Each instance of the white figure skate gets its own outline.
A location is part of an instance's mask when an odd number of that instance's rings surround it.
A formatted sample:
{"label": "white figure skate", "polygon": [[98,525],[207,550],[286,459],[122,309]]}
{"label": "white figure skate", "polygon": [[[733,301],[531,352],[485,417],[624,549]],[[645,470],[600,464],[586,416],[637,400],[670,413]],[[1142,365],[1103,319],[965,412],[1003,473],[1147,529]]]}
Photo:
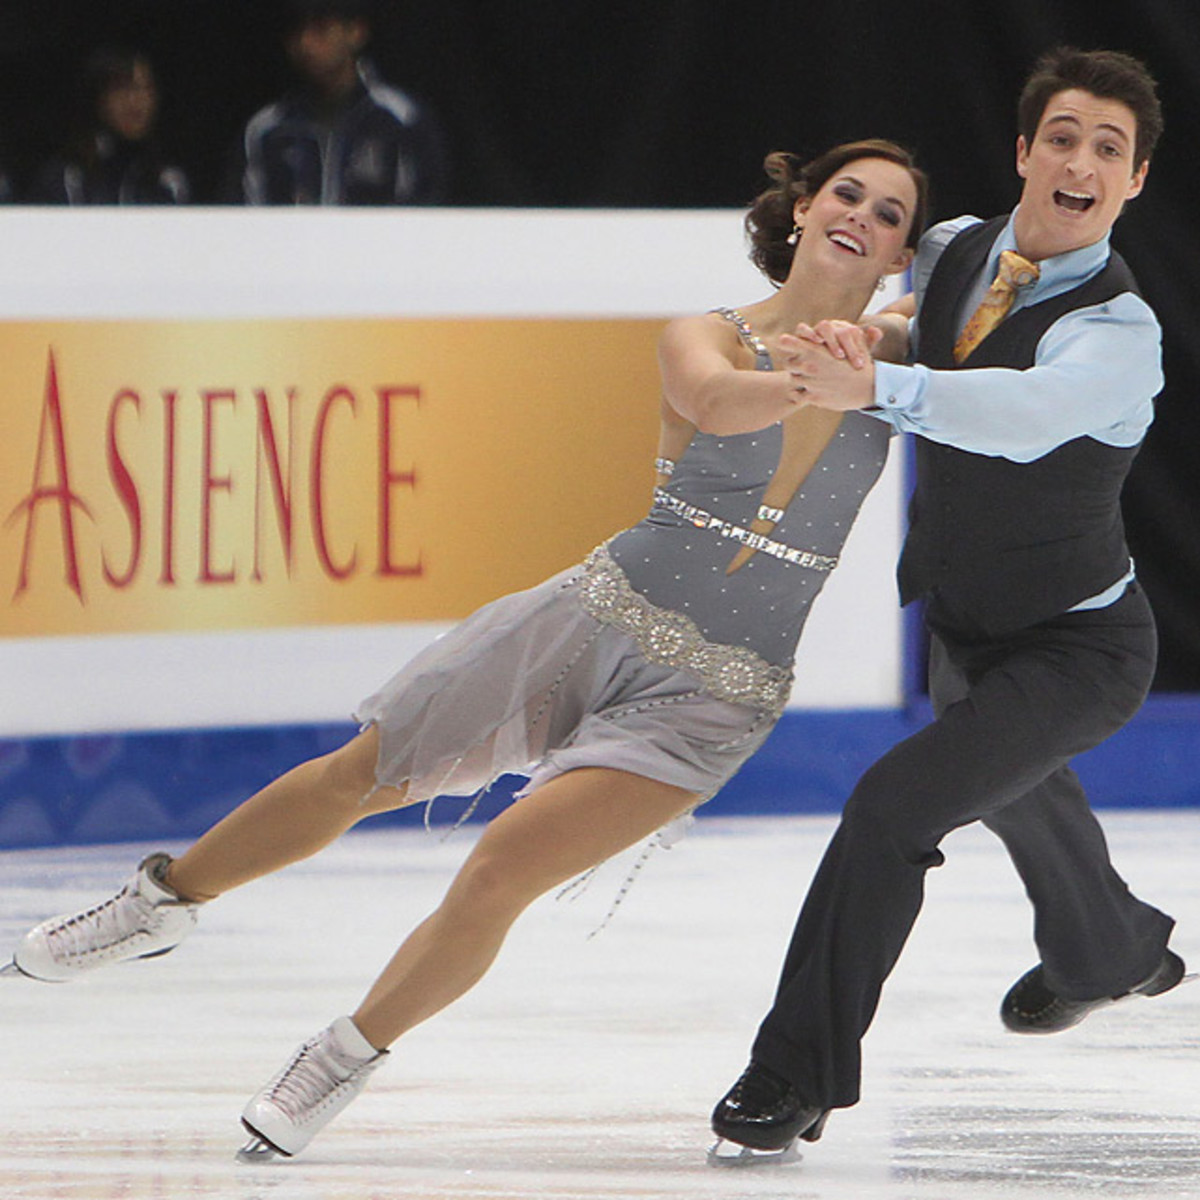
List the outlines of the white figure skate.
{"label": "white figure skate", "polygon": [[52,918],[27,931],[18,944],[11,964],[3,970],[48,982],[70,981],[98,967],[129,960],[159,956],[175,948],[195,927],[198,904],[183,901],[162,882],[162,873],[171,860],[168,855],[160,853],[149,856],[140,864],[133,878],[112,898],[99,905],[74,914]]}
{"label": "white figure skate", "polygon": [[362,1035],[349,1017],[341,1017],[301,1046],[283,1069],[245,1106],[241,1123],[253,1137],[236,1155],[241,1162],[262,1162],[278,1156],[291,1157],[305,1148],[315,1135],[360,1093],[372,1071],[386,1059],[388,1051],[377,1051]]}

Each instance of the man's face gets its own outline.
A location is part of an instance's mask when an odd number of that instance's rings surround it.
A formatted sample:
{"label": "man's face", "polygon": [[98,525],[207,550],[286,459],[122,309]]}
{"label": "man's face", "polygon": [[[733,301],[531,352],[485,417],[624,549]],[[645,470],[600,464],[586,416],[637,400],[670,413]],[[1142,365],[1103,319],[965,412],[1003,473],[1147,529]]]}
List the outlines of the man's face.
{"label": "man's face", "polygon": [[1036,261],[1096,243],[1109,232],[1126,202],[1141,192],[1148,165],[1133,163],[1137,126],[1133,112],[1121,101],[1101,98],[1081,89],[1067,89],[1049,100],[1030,146],[1021,135],[1017,141],[1017,173],[1025,180],[1016,223],[1017,244],[1022,254]]}
{"label": "man's face", "polygon": [[287,52],[298,72],[322,91],[337,90],[354,75],[356,59],[367,39],[363,22],[334,17],[309,20],[293,32],[287,40]]}

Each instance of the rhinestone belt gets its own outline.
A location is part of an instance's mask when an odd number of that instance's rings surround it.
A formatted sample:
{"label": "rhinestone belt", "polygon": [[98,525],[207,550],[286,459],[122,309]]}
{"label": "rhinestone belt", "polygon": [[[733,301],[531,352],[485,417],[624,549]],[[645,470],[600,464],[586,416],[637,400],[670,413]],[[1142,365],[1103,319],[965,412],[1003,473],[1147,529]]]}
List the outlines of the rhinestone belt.
{"label": "rhinestone belt", "polygon": [[736,525],[675,497],[660,487],[654,490],[654,502],[683,518],[698,528],[714,530],[723,536],[784,561],[810,569],[825,572],[832,571],[837,565],[838,557],[799,550],[742,526]]}
{"label": "rhinestone belt", "polygon": [[778,717],[787,702],[793,679],[791,670],[771,664],[749,648],[709,642],[694,622],[684,614],[656,606],[635,590],[604,544],[592,552],[584,562],[580,596],[583,607],[594,619],[615,627],[634,638],[644,656],[652,662],[688,671],[698,677],[711,694],[722,700],[750,706]]}

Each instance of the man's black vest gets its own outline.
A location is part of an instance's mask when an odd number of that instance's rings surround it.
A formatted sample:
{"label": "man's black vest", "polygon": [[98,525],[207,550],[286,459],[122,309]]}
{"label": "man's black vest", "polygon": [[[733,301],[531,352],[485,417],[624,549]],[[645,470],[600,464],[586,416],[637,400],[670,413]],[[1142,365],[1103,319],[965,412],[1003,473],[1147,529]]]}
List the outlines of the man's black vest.
{"label": "man's black vest", "polygon": [[[1122,485],[1139,447],[1113,447],[1083,435],[1026,464],[968,451],[916,437],[917,478],[909,513],[909,530],[898,568],[902,604],[926,596],[931,620],[967,631],[1000,636],[1054,617],[1112,585],[1128,568],[1129,559],[1119,502]],[[1032,366],[1040,337],[1064,314],[1138,289],[1126,264],[1113,252],[1105,269],[1073,290],[1016,311],[987,336],[961,365],[965,368],[1000,367],[1023,369]],[[919,319],[919,361],[938,370],[952,370],[957,308],[1007,219],[1000,218],[970,227],[955,237],[940,257],[930,278]]]}

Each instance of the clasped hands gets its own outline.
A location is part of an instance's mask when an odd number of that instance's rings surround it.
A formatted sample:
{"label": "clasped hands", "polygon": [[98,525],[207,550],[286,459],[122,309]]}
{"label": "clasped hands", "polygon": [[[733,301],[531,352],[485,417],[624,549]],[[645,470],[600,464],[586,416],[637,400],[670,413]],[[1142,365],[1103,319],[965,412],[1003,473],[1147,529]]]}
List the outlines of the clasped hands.
{"label": "clasped hands", "polygon": [[790,377],[796,402],[836,411],[868,408],[874,405],[874,367],[871,350],[883,336],[881,329],[836,319],[820,321],[815,327],[800,323],[791,334],[782,334],[779,339],[781,367]]}

